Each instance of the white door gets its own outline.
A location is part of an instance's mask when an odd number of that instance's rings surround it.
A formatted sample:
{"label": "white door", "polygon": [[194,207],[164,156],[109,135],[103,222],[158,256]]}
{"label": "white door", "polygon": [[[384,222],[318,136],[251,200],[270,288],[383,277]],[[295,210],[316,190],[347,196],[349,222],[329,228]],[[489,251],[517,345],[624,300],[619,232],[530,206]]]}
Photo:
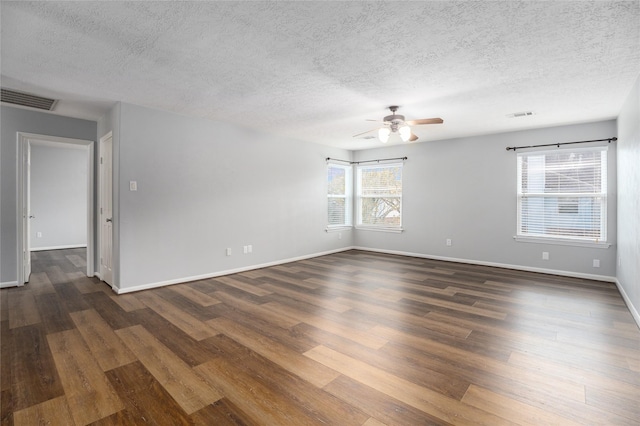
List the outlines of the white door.
{"label": "white door", "polygon": [[100,151],[100,176],[101,180],[100,197],[100,246],[100,275],[103,281],[111,285],[113,284],[113,266],[112,262],[113,258],[113,214],[112,207],[113,195],[112,180],[113,176],[112,143],[112,136],[110,135],[101,142]]}
{"label": "white door", "polygon": [[35,217],[31,214],[30,205],[30,189],[31,167],[31,146],[28,142],[25,152],[24,150],[24,177],[25,181],[22,190],[24,191],[22,208],[23,216],[23,268],[24,272],[23,279],[24,283],[29,282],[31,271],[30,233],[30,222]]}

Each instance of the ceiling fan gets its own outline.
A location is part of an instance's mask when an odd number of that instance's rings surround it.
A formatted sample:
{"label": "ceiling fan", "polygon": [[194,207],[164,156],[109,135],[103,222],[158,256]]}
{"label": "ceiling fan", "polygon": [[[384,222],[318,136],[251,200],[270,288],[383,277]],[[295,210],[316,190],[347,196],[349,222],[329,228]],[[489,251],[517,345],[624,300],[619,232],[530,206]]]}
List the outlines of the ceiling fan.
{"label": "ceiling fan", "polygon": [[393,105],[388,107],[392,114],[384,117],[383,120],[383,127],[378,128],[354,135],[353,137],[357,137],[372,132],[377,131],[381,142],[386,143],[388,140],[391,133],[398,133],[403,142],[417,140],[418,138],[411,130],[410,126],[429,124],[439,124],[444,122],[441,118],[431,118],[412,120],[406,120],[403,115],[395,114],[400,106]]}

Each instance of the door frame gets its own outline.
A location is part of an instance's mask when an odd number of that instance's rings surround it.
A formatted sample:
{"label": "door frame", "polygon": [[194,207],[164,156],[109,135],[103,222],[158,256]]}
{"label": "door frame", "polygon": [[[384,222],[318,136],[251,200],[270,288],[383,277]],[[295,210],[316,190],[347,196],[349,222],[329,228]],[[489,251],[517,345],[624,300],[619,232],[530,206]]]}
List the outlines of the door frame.
{"label": "door frame", "polygon": [[24,157],[31,145],[41,145],[62,148],[62,144],[74,147],[85,146],[87,153],[87,204],[86,208],[87,220],[87,246],[86,273],[89,278],[95,275],[94,260],[95,223],[94,214],[94,183],[95,145],[94,141],[18,132],[17,137],[17,198],[16,217],[17,239],[17,286],[23,286],[26,278],[24,272],[24,252],[25,248],[24,221],[28,219],[24,210],[25,199],[29,196],[27,187],[28,177],[28,169],[24,164]]}

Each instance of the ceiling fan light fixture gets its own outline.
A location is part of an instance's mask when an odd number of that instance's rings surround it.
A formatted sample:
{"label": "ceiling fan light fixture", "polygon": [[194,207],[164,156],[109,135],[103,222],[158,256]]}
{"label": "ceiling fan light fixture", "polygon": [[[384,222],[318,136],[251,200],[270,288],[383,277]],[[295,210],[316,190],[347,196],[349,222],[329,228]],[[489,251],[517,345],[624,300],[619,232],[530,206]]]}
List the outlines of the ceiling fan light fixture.
{"label": "ceiling fan light fixture", "polygon": [[398,131],[403,142],[405,142],[409,140],[411,136],[411,130],[409,126],[408,125],[404,125],[400,127]]}
{"label": "ceiling fan light fixture", "polygon": [[386,143],[388,140],[391,132],[389,128],[387,127],[383,127],[378,130],[378,136],[379,140],[383,143]]}
{"label": "ceiling fan light fixture", "polygon": [[[399,107],[394,105],[388,107],[392,114],[384,117],[382,121],[383,126],[376,129],[369,130],[352,136],[355,137],[362,137],[366,139],[371,137],[363,136],[377,131],[378,139],[383,143],[387,143],[392,132],[398,134],[403,142],[412,142],[418,140],[418,136],[413,133],[411,126],[430,124],[440,124],[444,121],[440,118],[426,118],[406,121],[404,115],[396,114]],[[377,121],[375,120],[367,120],[370,121]]]}

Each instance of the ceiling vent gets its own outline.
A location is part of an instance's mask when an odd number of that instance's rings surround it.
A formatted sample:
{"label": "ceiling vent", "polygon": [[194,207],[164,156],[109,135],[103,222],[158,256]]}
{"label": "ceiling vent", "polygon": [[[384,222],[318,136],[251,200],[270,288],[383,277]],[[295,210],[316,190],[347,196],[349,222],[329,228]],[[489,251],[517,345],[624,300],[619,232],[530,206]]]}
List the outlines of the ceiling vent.
{"label": "ceiling vent", "polygon": [[34,95],[3,88],[2,87],[0,98],[1,102],[49,111],[52,111],[57,102],[57,100]]}
{"label": "ceiling vent", "polygon": [[518,112],[510,114],[506,114],[508,118],[512,118],[525,117],[534,115],[534,113],[530,111],[525,111],[527,112]]}

